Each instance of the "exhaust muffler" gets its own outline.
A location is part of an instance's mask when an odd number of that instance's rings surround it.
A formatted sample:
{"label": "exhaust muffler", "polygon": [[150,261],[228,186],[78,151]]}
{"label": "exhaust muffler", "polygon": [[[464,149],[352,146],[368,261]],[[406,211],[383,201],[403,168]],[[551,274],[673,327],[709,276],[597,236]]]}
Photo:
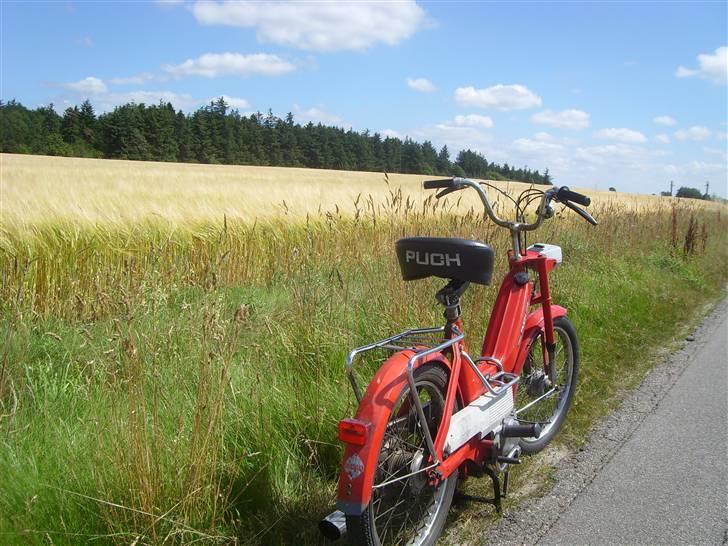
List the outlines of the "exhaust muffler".
{"label": "exhaust muffler", "polygon": [[318,526],[321,533],[325,538],[333,541],[337,540],[346,535],[346,516],[342,511],[336,510],[320,521]]}

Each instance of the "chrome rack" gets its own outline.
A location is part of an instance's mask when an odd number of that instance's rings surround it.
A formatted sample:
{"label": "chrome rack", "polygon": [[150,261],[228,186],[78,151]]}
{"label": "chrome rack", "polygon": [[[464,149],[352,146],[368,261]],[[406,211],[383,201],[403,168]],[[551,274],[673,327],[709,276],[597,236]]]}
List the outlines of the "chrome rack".
{"label": "chrome rack", "polygon": [[353,371],[354,359],[361,354],[376,349],[383,349],[391,351],[412,350],[419,352],[430,349],[440,350],[450,346],[464,338],[461,336],[442,342],[442,337],[438,340],[433,340],[433,334],[444,334],[444,327],[431,327],[427,328],[411,329],[392,336],[354,349],[348,354],[346,365],[346,371],[358,402],[362,400],[362,394]]}

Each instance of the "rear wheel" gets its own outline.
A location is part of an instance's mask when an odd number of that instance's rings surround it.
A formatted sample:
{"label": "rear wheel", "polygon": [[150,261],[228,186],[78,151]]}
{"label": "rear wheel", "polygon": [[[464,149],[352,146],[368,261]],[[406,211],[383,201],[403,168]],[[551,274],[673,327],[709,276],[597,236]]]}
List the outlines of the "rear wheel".
{"label": "rear wheel", "polygon": [[568,319],[562,316],[554,319],[554,340],[556,344],[553,363],[556,367],[556,381],[552,385],[545,364],[545,341],[543,331],[534,339],[523,367],[516,395],[515,405],[518,419],[521,423],[537,423],[541,425],[541,434],[539,438],[524,438],[519,442],[524,453],[531,454],[542,450],[555,436],[563,424],[572,402],[577,382],[580,355],[578,339],[574,327]]}
{"label": "rear wheel", "polygon": [[[400,544],[433,545],[444,527],[448,511],[456,488],[458,476],[457,471],[435,487],[428,485],[427,472],[416,472],[427,466],[429,454],[424,435],[412,398],[408,384],[403,390],[393,408],[387,423],[378,458],[371,501],[361,516],[347,516],[347,534],[351,544],[362,545]],[[441,421],[444,408],[447,383],[447,375],[442,369],[434,365],[425,365],[414,372],[416,390],[422,403],[429,431],[434,441]]]}

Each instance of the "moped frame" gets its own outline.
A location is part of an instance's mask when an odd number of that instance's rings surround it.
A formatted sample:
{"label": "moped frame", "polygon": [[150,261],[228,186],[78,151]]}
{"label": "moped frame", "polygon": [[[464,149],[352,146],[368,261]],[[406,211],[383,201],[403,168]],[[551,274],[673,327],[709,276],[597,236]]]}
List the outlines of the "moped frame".
{"label": "moped frame", "polygon": [[[364,424],[367,434],[364,444],[346,444],[343,467],[340,475],[337,507],[349,515],[361,514],[371,499],[375,468],[388,417],[407,382],[426,438],[430,458],[421,471],[427,471],[432,484],[445,479],[461,467],[466,472],[468,461],[481,465],[494,457],[493,441],[476,436],[452,453],[445,453],[444,448],[456,400],[466,406],[486,392],[500,396],[510,389],[515,391],[521,369],[534,340],[543,332],[546,350],[543,358],[548,368],[554,344],[553,319],[566,314],[565,308],[551,304],[548,276],[558,262],[533,251],[509,252],[509,270],[501,284],[482,344],[481,356],[473,361],[465,346],[462,320],[459,316],[442,329],[422,329],[413,332],[444,331],[446,339],[435,347],[400,350],[387,359],[370,382],[365,395],[361,396],[353,372],[353,359],[357,351],[378,347],[392,347],[396,336],[354,351],[350,356],[348,368],[349,376],[360,404],[354,421]],[[427,362],[443,367],[449,376],[442,419],[435,438],[431,438],[415,386],[414,371]],[[537,273],[538,284],[529,279],[529,270]],[[539,307],[530,312],[531,305]]]}

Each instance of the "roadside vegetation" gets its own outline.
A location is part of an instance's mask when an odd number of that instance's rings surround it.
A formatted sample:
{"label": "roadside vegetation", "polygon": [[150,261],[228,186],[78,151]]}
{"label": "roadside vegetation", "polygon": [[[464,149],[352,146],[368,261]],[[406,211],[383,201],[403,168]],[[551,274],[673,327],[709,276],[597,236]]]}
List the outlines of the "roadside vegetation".
{"label": "roadside vegetation", "polygon": [[[286,544],[318,543],[316,522],[332,508],[341,449],[336,439],[336,422],[355,411],[355,401],[343,371],[347,349],[406,327],[441,323],[440,310],[433,296],[441,281],[401,282],[393,250],[394,240],[407,235],[461,236],[490,242],[498,254],[495,278],[504,273],[508,234],[472,211],[429,199],[415,205],[394,185],[385,195],[338,204],[315,215],[254,221],[225,217],[170,222],[155,216],[124,222],[54,220],[0,224],[0,541],[4,544],[76,544],[82,541],[127,544],[197,543]],[[649,206],[619,203],[618,198],[591,207],[601,224],[594,229],[567,211],[547,222],[536,238],[563,246],[565,260],[553,277],[554,299],[567,307],[582,340],[581,382],[560,442],[569,448],[580,444],[589,428],[645,370],[653,354],[672,340],[680,323],[720,295],[728,277],[728,210],[724,206],[663,200]],[[472,286],[463,299],[471,346],[482,336],[497,287]]]}

